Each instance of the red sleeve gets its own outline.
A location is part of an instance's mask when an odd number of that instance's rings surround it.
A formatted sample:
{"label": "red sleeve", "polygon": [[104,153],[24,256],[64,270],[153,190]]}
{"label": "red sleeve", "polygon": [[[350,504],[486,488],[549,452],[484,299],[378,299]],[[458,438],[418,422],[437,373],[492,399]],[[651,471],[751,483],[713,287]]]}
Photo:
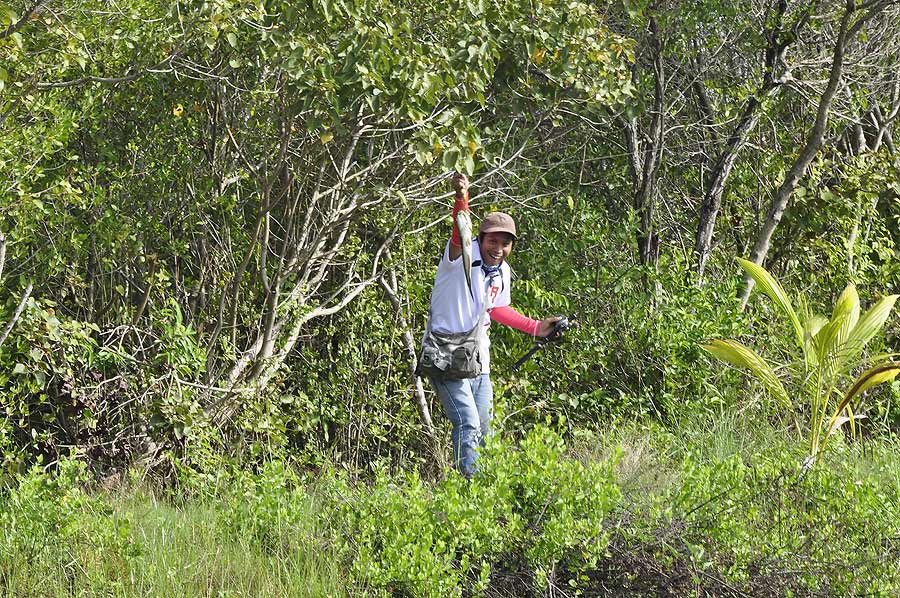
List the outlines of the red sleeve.
{"label": "red sleeve", "polygon": [[540,321],[529,318],[521,314],[510,306],[495,307],[489,312],[492,320],[536,337],[539,329]]}
{"label": "red sleeve", "polygon": [[452,213],[452,232],[450,242],[453,245],[457,247],[461,247],[461,241],[456,223],[456,217],[459,211],[469,211],[468,200],[468,191],[461,193],[457,192]]}

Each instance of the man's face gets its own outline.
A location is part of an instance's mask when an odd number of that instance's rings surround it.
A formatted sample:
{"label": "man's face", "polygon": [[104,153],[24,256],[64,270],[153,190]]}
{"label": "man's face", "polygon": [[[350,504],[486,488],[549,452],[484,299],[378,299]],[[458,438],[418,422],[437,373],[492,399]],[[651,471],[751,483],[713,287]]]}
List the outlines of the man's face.
{"label": "man's face", "polygon": [[484,234],[480,244],[480,250],[483,263],[488,266],[496,266],[506,259],[512,250],[513,242],[513,237],[509,233],[501,232],[491,232]]}

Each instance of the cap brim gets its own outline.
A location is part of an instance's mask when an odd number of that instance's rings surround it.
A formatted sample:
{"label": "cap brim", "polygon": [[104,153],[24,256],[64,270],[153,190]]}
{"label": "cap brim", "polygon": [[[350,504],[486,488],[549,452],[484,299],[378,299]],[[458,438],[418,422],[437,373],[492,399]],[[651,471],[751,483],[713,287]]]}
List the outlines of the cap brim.
{"label": "cap brim", "polygon": [[517,234],[507,229],[503,228],[489,228],[487,229],[479,230],[479,234],[484,234],[496,232],[501,232],[506,233],[512,236],[514,240],[518,240]]}

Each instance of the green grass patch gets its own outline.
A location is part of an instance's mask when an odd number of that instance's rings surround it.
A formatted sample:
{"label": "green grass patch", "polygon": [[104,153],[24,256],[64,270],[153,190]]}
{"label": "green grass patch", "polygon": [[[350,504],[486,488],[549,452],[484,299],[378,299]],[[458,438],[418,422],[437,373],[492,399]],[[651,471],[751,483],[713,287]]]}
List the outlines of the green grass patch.
{"label": "green grass patch", "polygon": [[[236,478],[221,496],[187,500],[175,505],[139,488],[122,489],[118,492],[85,492],[84,479],[75,462],[67,462],[58,475],[47,474],[34,470],[3,495],[0,522],[0,594],[20,596],[272,596],[340,596],[344,585],[327,547],[317,540],[315,504],[311,495],[286,488],[277,496],[273,485],[265,486],[268,505],[290,496],[290,517],[265,519],[253,494],[245,494],[246,485]],[[266,539],[253,531],[265,525]]]}

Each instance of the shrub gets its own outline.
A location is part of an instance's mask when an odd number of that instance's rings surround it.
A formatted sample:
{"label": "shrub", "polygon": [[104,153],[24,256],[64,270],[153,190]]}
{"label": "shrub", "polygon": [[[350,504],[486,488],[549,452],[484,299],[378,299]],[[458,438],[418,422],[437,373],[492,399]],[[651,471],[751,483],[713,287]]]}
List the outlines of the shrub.
{"label": "shrub", "polygon": [[258,545],[269,553],[287,553],[304,539],[304,533],[309,517],[309,500],[296,473],[281,461],[270,461],[256,474],[244,471],[236,471],[226,487],[224,506],[219,515],[219,524],[228,537],[241,540],[253,545]]}
{"label": "shrub", "polygon": [[853,465],[853,459],[804,472],[792,451],[778,449],[760,453],[705,461],[696,453],[686,456],[678,465],[680,481],[653,498],[649,513],[630,530],[631,540],[653,548],[655,561],[667,569],[674,580],[680,572],[686,584],[708,588],[736,588],[753,595],[886,595],[900,589],[900,572],[895,568],[900,548],[897,541],[897,521],[900,516],[900,497],[895,483],[896,466],[881,465],[868,475]]}
{"label": "shrub", "polygon": [[546,586],[564,577],[578,583],[577,572],[589,569],[602,557],[607,540],[602,521],[620,501],[620,491],[614,481],[611,462],[581,462],[567,457],[560,436],[541,426],[530,432],[517,448],[500,438],[494,440],[481,457],[479,471],[471,482],[455,474],[431,488],[414,472],[396,480],[381,472],[370,487],[355,487],[338,478],[332,481],[332,495],[337,498],[328,523],[343,522],[335,539],[357,586],[380,596],[399,591],[419,596],[462,595],[464,591],[482,595],[488,587],[513,586],[515,594]]}

